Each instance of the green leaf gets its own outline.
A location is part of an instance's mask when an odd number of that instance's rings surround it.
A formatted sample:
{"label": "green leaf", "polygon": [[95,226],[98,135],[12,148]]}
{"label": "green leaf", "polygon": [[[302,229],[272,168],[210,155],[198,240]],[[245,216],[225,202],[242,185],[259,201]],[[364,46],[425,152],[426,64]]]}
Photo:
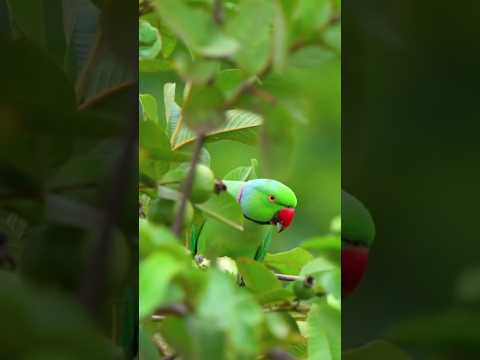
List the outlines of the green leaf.
{"label": "green leaf", "polygon": [[151,334],[141,326],[139,328],[139,336],[138,334],[139,342],[139,360],[161,360],[160,355],[154,343],[153,344],[152,334]]}
{"label": "green leaf", "polygon": [[145,59],[150,60],[156,58],[161,51],[162,47],[162,38],[157,28],[153,26],[147,21],[140,19],[139,22],[139,60]]}
{"label": "green leaf", "polygon": [[[208,328],[212,331],[216,330],[220,330],[228,336],[230,348],[230,357],[239,359],[243,358],[248,359],[254,358],[258,352],[260,343],[261,330],[259,326],[263,318],[261,307],[255,302],[253,297],[244,289],[238,288],[230,275],[217,271],[210,271],[208,284],[198,305],[197,311],[199,320]],[[204,359],[212,359],[213,357],[207,357]]]}
{"label": "green leaf", "polygon": [[189,48],[203,56],[212,57],[221,57],[230,56],[235,53],[238,47],[237,42],[232,38],[225,35],[215,23],[212,15],[201,9],[190,7],[184,1],[172,0],[157,0],[156,5],[157,13],[165,24],[179,37],[186,43]]}
{"label": "green leaf", "polygon": [[[197,86],[199,85],[191,87],[183,108],[183,120],[186,126],[197,132],[201,131],[202,132],[208,131],[221,125],[225,119],[225,115],[223,107],[224,101],[223,95],[220,90],[213,86]],[[177,131],[172,136],[172,142],[176,143]],[[177,126],[177,130],[184,125],[181,121]]]}
{"label": "green leaf", "polygon": [[342,359],[347,360],[362,360],[366,359],[371,360],[382,360],[386,359],[391,360],[407,360],[411,359],[408,355],[395,345],[382,340],[375,340],[361,347],[347,351],[342,354]]}
{"label": "green leaf", "polygon": [[461,272],[457,279],[456,283],[455,292],[456,298],[464,303],[469,304],[473,304],[480,303],[480,266],[478,265],[467,268]]}
{"label": "green leaf", "polygon": [[238,52],[234,54],[233,58],[245,72],[251,75],[257,74],[268,63],[270,56],[272,47],[271,42],[272,37],[271,32],[274,10],[273,1],[269,0],[244,0],[239,5],[238,11],[234,17],[226,23],[225,30],[227,33],[237,40],[240,45]]}
{"label": "green leaf", "polygon": [[300,273],[300,275],[305,275],[305,276],[323,272],[328,271],[334,270],[337,266],[327,259],[322,257],[318,257],[306,264],[302,269]]}
{"label": "green leaf", "polygon": [[262,263],[248,258],[240,258],[237,262],[238,269],[247,288],[254,293],[260,304],[269,304],[277,302],[284,301],[293,296],[291,292],[283,287],[281,283],[270,270],[265,267]]}
{"label": "green leaf", "polygon": [[400,344],[411,345],[418,347],[429,348],[433,347],[441,349],[464,348],[469,348],[474,349],[477,353],[480,349],[480,334],[478,330],[478,324],[480,320],[480,316],[478,312],[462,310],[452,310],[447,312],[436,315],[426,315],[415,318],[397,322],[394,327],[389,330],[386,335],[388,339]]}
{"label": "green leaf", "polygon": [[139,62],[139,72],[142,73],[155,73],[159,72],[172,70],[172,66],[170,62],[164,59],[157,58],[155,59],[141,59]]}
{"label": "green leaf", "polygon": [[66,46],[65,41],[63,21],[63,9],[62,0],[9,0],[8,3],[15,24],[26,37],[55,59],[55,62],[59,65],[63,64]]}
{"label": "green leaf", "polygon": [[296,248],[283,252],[272,254],[267,254],[265,261],[266,266],[277,272],[284,274],[294,275],[298,275],[306,264],[313,260],[313,255],[307,251],[301,248]]}
{"label": "green leaf", "polygon": [[257,74],[268,63],[270,56],[272,47],[271,43],[272,37],[271,32],[274,10],[273,1],[269,0],[244,0],[239,5],[238,11],[234,17],[226,23],[225,30],[228,34],[237,40],[240,45],[238,52],[234,54],[233,58],[245,72],[251,75]]}
{"label": "green leaf", "polygon": [[257,160],[255,159],[251,159],[251,164],[250,166],[242,167],[238,167],[232,170],[226,174],[223,178],[225,180],[230,180],[245,181],[257,178],[256,172],[255,169],[257,165]]}
{"label": "green leaf", "polygon": [[[263,123],[263,119],[259,115],[249,112],[241,110],[230,110],[226,112],[226,120],[223,125],[207,133],[206,141],[209,142],[224,140],[230,140],[237,141],[248,144],[252,144],[256,142],[258,138],[258,129]],[[196,135],[187,128],[183,127],[179,132],[172,147],[176,150],[195,141]]]}
{"label": "green leaf", "polygon": [[[149,94],[140,94],[139,97],[140,104],[142,108],[142,112],[143,114],[144,120],[150,120],[156,123],[159,123],[158,114],[158,108],[157,103],[155,97]],[[160,123],[160,128],[163,129],[165,128],[162,123]]]}
{"label": "green leaf", "polygon": [[333,5],[331,0],[299,0],[292,14],[292,19],[294,23],[294,31],[297,36],[308,36],[316,32],[323,30],[324,26],[326,26],[332,15],[333,11]]}
{"label": "green leaf", "polygon": [[224,93],[225,98],[228,99],[232,98],[237,92],[242,84],[249,78],[242,70],[238,69],[227,69],[222,71],[217,75],[216,80],[216,84],[220,90]]}
{"label": "green leaf", "polygon": [[340,311],[331,307],[325,301],[320,301],[312,305],[307,321],[308,329],[308,348],[309,360],[316,360],[320,359],[325,360],[341,360],[341,316]]}
{"label": "green leaf", "polygon": [[339,235],[326,235],[324,236],[320,236],[309,239],[302,242],[301,247],[308,250],[320,253],[324,251],[341,251],[341,240]]}
{"label": "green leaf", "polygon": [[223,192],[217,195],[213,195],[207,202],[200,204],[195,204],[196,207],[203,212],[206,216],[211,217],[228,225],[238,230],[243,231],[243,214],[240,207],[235,198],[226,192]]}
{"label": "green leaf", "polygon": [[156,308],[162,305],[167,298],[167,291],[171,280],[182,268],[181,264],[174,258],[167,254],[157,253],[140,262],[139,271],[139,317],[143,318],[151,315]]}
{"label": "green leaf", "polygon": [[176,130],[181,117],[181,110],[180,106],[176,103],[175,99],[176,85],[175,83],[166,83],[164,86],[164,96],[165,112],[165,116],[167,123],[167,127],[168,133],[171,137]]}

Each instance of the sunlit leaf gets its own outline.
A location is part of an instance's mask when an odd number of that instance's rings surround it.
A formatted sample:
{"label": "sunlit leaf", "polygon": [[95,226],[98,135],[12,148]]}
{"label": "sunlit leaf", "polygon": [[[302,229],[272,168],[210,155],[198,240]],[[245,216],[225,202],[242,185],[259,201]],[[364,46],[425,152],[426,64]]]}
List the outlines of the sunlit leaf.
{"label": "sunlit leaf", "polygon": [[301,248],[295,248],[284,252],[272,254],[267,254],[265,260],[265,264],[270,268],[277,272],[284,274],[294,275],[298,275],[306,264],[313,260],[313,255],[307,251]]}
{"label": "sunlit leaf", "polygon": [[341,318],[340,311],[329,306],[326,302],[319,301],[313,305],[310,311],[307,322],[308,324],[308,356],[309,360],[316,360],[320,359],[331,360],[341,360]]}

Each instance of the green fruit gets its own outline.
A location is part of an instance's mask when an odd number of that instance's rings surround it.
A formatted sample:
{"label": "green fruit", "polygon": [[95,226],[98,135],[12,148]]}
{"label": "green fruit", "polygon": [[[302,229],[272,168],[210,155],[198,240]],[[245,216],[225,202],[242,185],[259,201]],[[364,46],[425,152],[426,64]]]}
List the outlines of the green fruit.
{"label": "green fruit", "polygon": [[307,300],[315,296],[315,292],[312,286],[309,286],[305,281],[299,280],[300,281],[295,281],[293,285],[293,290],[296,297],[300,300]]}
{"label": "green fruit", "polygon": [[[147,219],[154,224],[170,226],[174,224],[175,218],[180,206],[180,202],[172,200],[166,199],[155,199],[150,203],[147,215]],[[184,220],[184,226],[190,224],[193,218],[193,214],[194,210],[190,202],[187,202],[185,211]]]}
{"label": "green fruit", "polygon": [[192,191],[190,198],[193,203],[201,203],[207,201],[214,192],[215,182],[215,178],[213,173],[210,168],[204,165],[200,164],[196,166],[196,170],[193,184]]}

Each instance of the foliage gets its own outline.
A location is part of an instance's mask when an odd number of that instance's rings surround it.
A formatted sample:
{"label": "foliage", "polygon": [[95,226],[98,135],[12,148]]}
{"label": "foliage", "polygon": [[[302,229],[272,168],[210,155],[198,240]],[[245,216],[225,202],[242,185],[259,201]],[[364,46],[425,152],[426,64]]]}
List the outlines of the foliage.
{"label": "foliage", "polygon": [[[322,62],[331,59],[339,62],[340,52],[339,32],[340,22],[339,2],[326,0],[306,1],[247,0],[243,1],[144,1],[140,3],[140,79],[139,220],[140,262],[140,358],[155,359],[176,356],[186,359],[240,359],[289,357],[320,360],[340,358],[340,237],[337,218],[332,230],[285,251],[269,253],[263,263],[246,258],[194,259],[190,251],[190,239],[200,231],[204,219],[215,219],[242,233],[245,221],[238,202],[221,188],[221,179],[244,181],[267,175],[288,182],[288,170],[293,148],[293,130],[320,121],[317,88],[322,80]],[[260,161],[236,163],[221,176],[213,165],[229,154],[211,150],[212,144],[225,151],[233,143],[260,150]],[[197,171],[197,163],[212,170],[216,179],[215,185],[200,200],[190,196],[203,184],[210,184],[205,171]],[[173,201],[174,205],[157,217],[159,206]],[[193,218],[187,213],[192,206],[194,210]],[[339,209],[340,195],[336,200]]]}
{"label": "foliage", "polygon": [[[0,89],[0,265],[2,333],[7,335],[0,358],[97,359],[133,358],[135,353],[137,310],[136,280],[137,222],[135,218],[136,188],[134,155],[136,131],[127,131],[130,124],[137,126],[136,105],[136,68],[131,68],[123,50],[137,46],[137,39],[118,45],[110,36],[115,22],[128,23],[128,18],[123,11],[127,2],[98,9],[90,0],[70,1],[13,1],[0,1],[0,75],[2,82]],[[117,177],[121,155],[122,177]],[[135,4],[129,9],[132,14],[137,9]]]}

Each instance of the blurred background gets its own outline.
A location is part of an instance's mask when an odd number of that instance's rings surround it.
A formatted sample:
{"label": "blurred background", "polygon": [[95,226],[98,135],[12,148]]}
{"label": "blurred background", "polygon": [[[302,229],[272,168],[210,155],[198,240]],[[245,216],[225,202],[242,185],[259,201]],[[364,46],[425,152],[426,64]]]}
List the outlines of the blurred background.
{"label": "blurred background", "polygon": [[344,348],[351,348],[378,338],[389,338],[418,359],[474,359],[480,354],[480,298],[478,208],[480,197],[478,98],[478,57],[479,51],[478,4],[463,2],[454,6],[449,2],[379,1],[343,1],[343,46],[344,56],[342,66],[342,186],[363,201],[373,214],[377,228],[377,237],[370,256],[369,270],[358,292],[344,302],[342,312],[342,340]]}

